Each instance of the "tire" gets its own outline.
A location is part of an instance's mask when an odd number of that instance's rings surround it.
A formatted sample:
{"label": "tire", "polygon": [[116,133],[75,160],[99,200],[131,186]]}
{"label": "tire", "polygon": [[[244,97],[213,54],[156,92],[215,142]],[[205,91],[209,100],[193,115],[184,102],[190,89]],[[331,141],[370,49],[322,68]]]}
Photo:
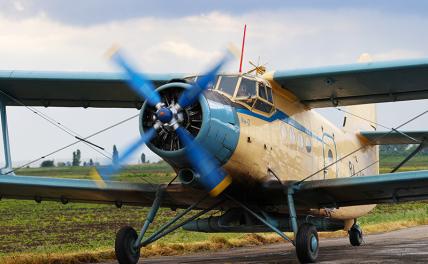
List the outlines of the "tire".
{"label": "tire", "polygon": [[134,244],[138,236],[136,232],[132,227],[128,226],[124,226],[117,232],[115,242],[115,254],[117,259],[120,264],[135,264],[138,262],[140,255],[140,248],[136,249],[134,248]]}
{"label": "tire", "polygon": [[350,244],[353,246],[359,246],[362,244],[363,240],[363,235],[362,230],[358,225],[354,224],[348,232],[349,236]]}
{"label": "tire", "polygon": [[317,231],[315,226],[310,224],[304,224],[300,225],[296,238],[295,243],[297,256],[301,264],[302,263],[315,263],[318,256],[319,248],[319,243]]}

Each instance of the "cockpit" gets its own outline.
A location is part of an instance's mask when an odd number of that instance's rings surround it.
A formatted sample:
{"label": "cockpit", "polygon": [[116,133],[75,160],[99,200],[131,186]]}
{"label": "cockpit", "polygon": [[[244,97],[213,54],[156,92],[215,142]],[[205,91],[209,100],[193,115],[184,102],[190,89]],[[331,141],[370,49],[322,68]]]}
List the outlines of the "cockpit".
{"label": "cockpit", "polygon": [[[238,75],[219,75],[214,83],[212,83],[210,89],[218,92],[228,97],[233,101],[242,105],[252,111],[259,112],[266,115],[271,115],[275,109],[273,100],[272,89],[269,83],[261,79],[255,78],[254,76]],[[195,77],[187,78],[188,81],[196,81],[197,76]]]}

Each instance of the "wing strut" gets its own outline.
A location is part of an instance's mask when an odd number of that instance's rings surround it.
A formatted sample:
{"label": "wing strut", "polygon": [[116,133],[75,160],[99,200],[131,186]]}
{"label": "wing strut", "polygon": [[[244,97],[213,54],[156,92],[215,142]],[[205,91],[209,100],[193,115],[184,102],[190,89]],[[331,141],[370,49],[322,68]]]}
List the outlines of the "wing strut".
{"label": "wing strut", "polygon": [[418,153],[423,149],[426,147],[428,147],[428,145],[426,141],[426,139],[424,139],[414,151],[410,153],[407,157],[394,168],[390,173],[394,173],[395,172],[411,159]]}
{"label": "wing strut", "polygon": [[[0,174],[5,174],[11,171],[12,171],[12,162],[10,148],[7,117],[6,109],[6,105],[4,99],[0,97],[0,105],[1,125],[3,142],[4,152],[4,157],[5,165],[4,167],[0,169]],[[9,174],[14,175],[14,172]]]}

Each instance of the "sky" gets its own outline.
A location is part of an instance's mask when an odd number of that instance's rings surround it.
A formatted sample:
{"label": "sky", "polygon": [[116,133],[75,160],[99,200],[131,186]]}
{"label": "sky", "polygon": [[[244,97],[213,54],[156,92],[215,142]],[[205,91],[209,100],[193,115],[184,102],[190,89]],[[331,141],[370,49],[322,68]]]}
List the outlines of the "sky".
{"label": "sky", "polygon": [[[83,0],[67,1],[49,0],[41,1],[19,0],[0,0],[0,70],[100,71],[117,71],[102,55],[112,44],[119,43],[141,70],[152,73],[201,72],[216,58],[230,42],[240,47],[243,25],[248,24],[244,67],[248,68],[248,60],[266,62],[268,70],[283,70],[319,66],[355,63],[361,54],[368,53],[373,61],[420,58],[428,58],[428,15],[428,1],[230,1],[141,1]],[[74,141],[72,137],[50,124],[25,108],[9,107],[8,111],[12,158],[18,164],[35,159]],[[42,112],[84,136],[139,113],[132,109],[97,109],[37,108]],[[388,127],[394,127],[428,108],[428,100],[378,104],[378,122]],[[119,152],[139,135],[137,118],[94,138],[93,142],[104,147],[110,152],[114,143],[118,146]],[[71,161],[72,151],[81,148],[83,160],[93,159],[103,163],[108,160],[82,143],[51,156],[56,161]],[[335,123],[341,123],[341,113],[334,108],[319,110]],[[428,115],[404,127],[404,129],[427,129]],[[235,61],[227,66],[226,70],[237,71],[239,62]],[[145,148],[149,160],[159,159]],[[139,156],[135,156],[131,162],[137,162]]]}

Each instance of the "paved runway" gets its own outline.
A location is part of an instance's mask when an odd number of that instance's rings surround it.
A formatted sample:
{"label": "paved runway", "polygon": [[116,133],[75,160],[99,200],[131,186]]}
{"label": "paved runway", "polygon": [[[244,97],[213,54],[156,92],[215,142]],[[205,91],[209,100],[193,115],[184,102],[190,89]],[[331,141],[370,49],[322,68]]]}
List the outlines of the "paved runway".
{"label": "paved runway", "polygon": [[[328,239],[322,239],[320,242],[320,247],[319,263],[428,263],[428,226],[420,226],[392,232],[365,236],[365,240],[362,246],[358,247],[352,247],[349,243],[348,238]],[[276,244],[263,246],[240,248],[214,252],[207,252],[183,256],[164,257],[150,258],[142,260],[141,263],[248,263],[297,263],[293,247],[289,244]]]}

